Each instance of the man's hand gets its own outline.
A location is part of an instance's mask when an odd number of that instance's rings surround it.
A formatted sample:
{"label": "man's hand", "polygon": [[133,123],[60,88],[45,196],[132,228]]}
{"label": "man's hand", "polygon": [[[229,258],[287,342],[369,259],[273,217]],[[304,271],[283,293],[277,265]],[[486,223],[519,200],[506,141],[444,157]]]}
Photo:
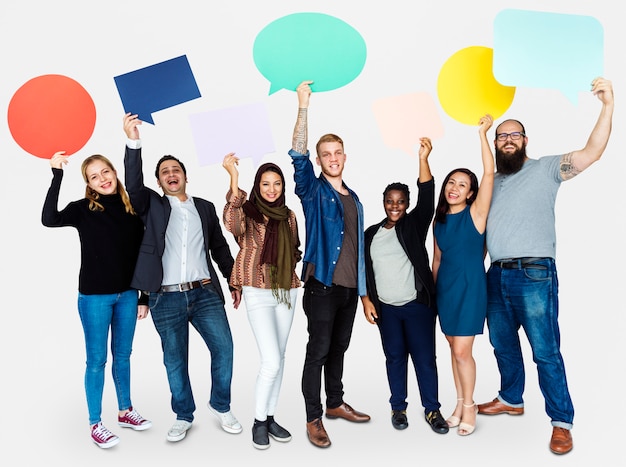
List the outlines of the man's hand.
{"label": "man's hand", "polygon": [[314,81],[303,81],[297,86],[296,91],[298,96],[298,100],[299,108],[308,108],[311,92],[312,92],[310,86]]}
{"label": "man's hand", "polygon": [[132,140],[136,140],[140,139],[139,131],[137,126],[142,124],[141,120],[139,120],[137,114],[133,114],[127,113],[124,117],[124,130],[128,138]]}
{"label": "man's hand", "polygon": [[612,82],[601,77],[598,77],[592,81],[592,93],[598,97],[603,104],[612,104],[614,100],[613,90],[612,86]]}

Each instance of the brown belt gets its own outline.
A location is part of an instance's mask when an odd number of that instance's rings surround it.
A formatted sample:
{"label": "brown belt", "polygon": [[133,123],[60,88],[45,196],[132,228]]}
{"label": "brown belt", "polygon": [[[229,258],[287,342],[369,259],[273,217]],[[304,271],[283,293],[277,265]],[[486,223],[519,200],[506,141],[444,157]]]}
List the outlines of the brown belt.
{"label": "brown belt", "polygon": [[195,281],[182,283],[178,284],[166,285],[162,286],[160,290],[162,292],[182,292],[187,291],[198,288],[211,283],[211,279],[204,279]]}

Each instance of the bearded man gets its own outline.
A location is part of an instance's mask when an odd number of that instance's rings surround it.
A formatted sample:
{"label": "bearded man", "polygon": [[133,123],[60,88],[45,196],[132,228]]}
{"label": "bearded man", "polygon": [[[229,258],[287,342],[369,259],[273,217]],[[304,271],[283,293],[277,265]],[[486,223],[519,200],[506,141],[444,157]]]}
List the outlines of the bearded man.
{"label": "bearded man", "polygon": [[530,159],[525,152],[528,140],[524,126],[518,120],[506,119],[496,128],[495,145],[497,171],[495,176],[493,196],[487,224],[487,248],[491,262],[487,275],[488,289],[487,321],[490,342],[493,347],[501,379],[501,387],[494,401],[478,405],[479,413],[487,415],[507,414],[520,416],[524,411],[523,393],[525,381],[524,366],[518,331],[522,326],[529,341],[537,368],[540,388],[545,400],[545,408],[553,428],[549,449],[556,454],[565,454],[573,449],[572,433],[574,410],[567,384],[564,364],[560,349],[560,334],[558,322],[558,282],[555,261],[556,251],[555,202],[560,183],[571,179],[599,160],[605,149],[611,132],[614,100],[611,82],[598,77],[592,83],[592,92],[602,103],[600,114],[584,148],[561,155]]}

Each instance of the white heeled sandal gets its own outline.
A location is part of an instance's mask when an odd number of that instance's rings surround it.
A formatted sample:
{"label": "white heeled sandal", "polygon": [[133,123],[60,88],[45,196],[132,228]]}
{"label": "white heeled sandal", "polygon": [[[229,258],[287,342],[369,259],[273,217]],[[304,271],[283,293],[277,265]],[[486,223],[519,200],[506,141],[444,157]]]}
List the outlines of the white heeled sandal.
{"label": "white heeled sandal", "polygon": [[[476,427],[476,425],[471,425],[467,423],[465,423],[461,421],[458,425],[458,427],[457,434],[461,436],[466,436],[471,435],[474,431]],[[475,402],[471,403],[473,404],[467,405],[463,403],[464,404],[462,404],[464,408],[468,408],[475,407],[476,415],[478,412],[478,407],[477,407]]]}
{"label": "white heeled sandal", "polygon": [[[451,428],[458,427],[461,421],[460,417],[458,417],[453,415],[446,419],[446,421],[450,429]],[[462,401],[465,399],[461,398],[457,398],[457,403],[458,405],[458,401]]]}

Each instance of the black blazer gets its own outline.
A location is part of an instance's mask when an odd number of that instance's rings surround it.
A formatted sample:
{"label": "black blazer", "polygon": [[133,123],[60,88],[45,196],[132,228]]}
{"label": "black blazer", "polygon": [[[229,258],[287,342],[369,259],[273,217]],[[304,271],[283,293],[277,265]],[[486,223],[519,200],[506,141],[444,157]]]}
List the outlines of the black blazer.
{"label": "black blazer", "polygon": [[[146,187],[143,182],[141,149],[131,149],[127,145],[124,158],[125,174],[125,184],[133,206],[137,213],[144,222],[145,229],[131,285],[135,289],[151,292],[158,292],[162,284],[163,275],[162,258],[165,247],[165,237],[171,211],[171,205],[166,196]],[[201,198],[193,197],[194,203],[200,216],[203,230],[207,264],[215,287],[224,302],[224,295],[213,264],[212,257],[226,281],[230,277],[234,262],[230,249],[221,229],[214,205],[210,202]]]}
{"label": "black blazer", "polygon": [[[418,199],[415,207],[397,222],[395,229],[400,243],[412,264],[415,272],[415,282],[416,290],[423,290],[426,294],[427,305],[432,308],[436,308],[435,295],[435,287],[429,257],[425,245],[427,234],[434,215],[434,178],[424,183],[417,183],[418,189]],[[365,259],[367,292],[380,317],[380,302],[378,298],[370,249],[373,238],[380,227],[386,223],[386,218],[380,222],[369,227],[365,232]]]}

